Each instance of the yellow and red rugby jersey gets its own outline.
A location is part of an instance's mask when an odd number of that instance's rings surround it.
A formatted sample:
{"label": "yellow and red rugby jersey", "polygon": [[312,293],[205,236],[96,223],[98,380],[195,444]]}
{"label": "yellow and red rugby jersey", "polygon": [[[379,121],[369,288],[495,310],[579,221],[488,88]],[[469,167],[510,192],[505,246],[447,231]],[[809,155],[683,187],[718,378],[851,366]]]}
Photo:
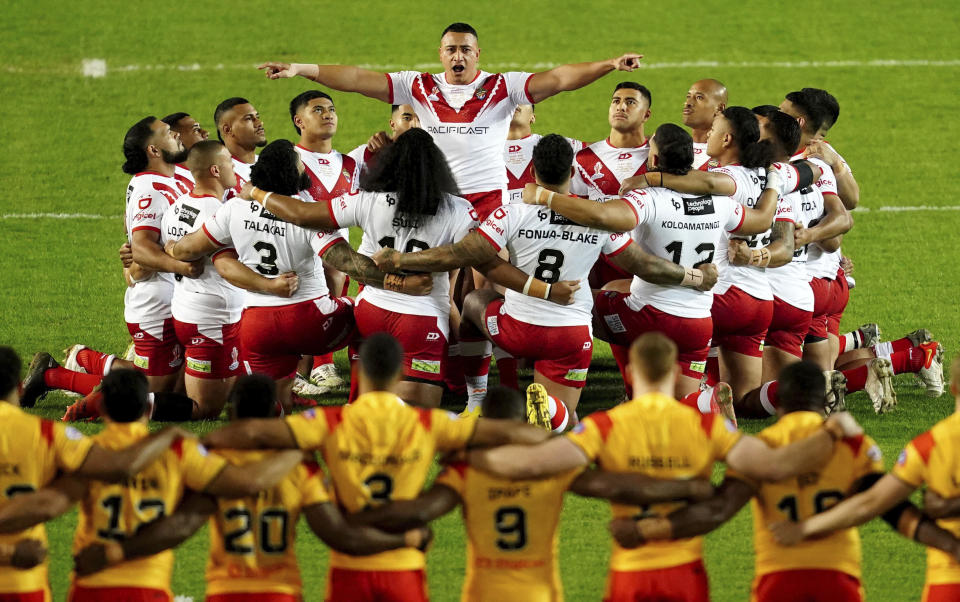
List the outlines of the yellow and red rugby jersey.
{"label": "yellow and red rugby jersey", "polygon": [[[622,472],[637,472],[664,479],[710,478],[714,461],[723,459],[741,435],[732,424],[716,414],[702,414],[663,394],[649,393],[604,412],[596,412],[588,416],[566,436],[583,450],[587,457],[604,470]],[[702,556],[702,537],[682,540],[649,543],[635,549],[624,549],[614,542],[610,565],[612,571],[639,571],[673,567],[699,560]],[[682,504],[670,502],[643,507],[612,504],[613,517],[665,516]]]}
{"label": "yellow and red rugby jersey", "polygon": [[[151,464],[132,479],[116,484],[92,481],[80,505],[79,518],[73,546],[74,553],[95,542],[120,541],[135,534],[140,528],[174,511],[182,498],[185,486],[201,492],[227,465],[226,459],[212,455],[195,439],[180,439]],[[110,587],[150,588],[169,591],[173,562],[173,552],[169,550],[152,556],[126,561],[92,575],[73,579],[76,585],[93,588]],[[135,423],[109,423],[93,440],[106,449],[123,449],[148,436],[149,432],[145,424]]]}
{"label": "yellow and red rugby jersey", "polygon": [[[896,476],[911,486],[918,487],[925,483],[928,488],[942,497],[960,497],[960,414],[954,413],[911,441],[902,451],[892,472]],[[927,548],[926,584],[930,585],[960,583],[960,565],[949,555],[939,550]],[[936,521],[938,525],[960,537],[960,518],[949,518]]]}
{"label": "yellow and red rugby jersey", "polygon": [[446,467],[436,480],[458,492],[462,500],[462,511],[468,537],[467,550],[467,565],[461,600],[522,600],[532,602],[558,602],[564,600],[557,560],[557,527],[565,492],[583,469],[566,472],[548,479],[523,481],[514,481],[495,477],[459,462]]}
{"label": "yellow and red rugby jersey", "polygon": [[[771,523],[786,520],[799,521],[826,510],[845,498],[855,482],[868,474],[884,472],[881,450],[869,436],[862,435],[844,439],[834,447],[833,457],[819,471],[772,483],[759,483],[731,470],[726,474],[757,486],[758,491],[752,502],[757,578],[772,572],[805,569],[821,569],[842,571],[857,578],[861,577],[861,544],[857,529],[853,528],[837,531],[825,537],[805,541],[795,546],[787,547],[777,544],[767,527]],[[782,447],[813,435],[822,427],[824,418],[816,412],[790,412],[756,435],[771,447]]]}
{"label": "yellow and red rugby jersey", "polygon": [[[206,569],[207,595],[238,593],[276,593],[300,596],[302,584],[294,547],[296,525],[303,507],[330,501],[322,481],[323,473],[316,462],[303,462],[293,470],[276,486],[254,497],[230,500],[218,499],[218,510],[210,520],[210,554]],[[232,464],[241,466],[262,460],[274,452],[260,451],[218,450],[216,454],[225,458]]]}
{"label": "yellow and red rugby jersey", "polygon": [[[42,419],[8,403],[0,402],[0,500],[6,500],[18,494],[31,492],[48,484],[57,474],[58,469],[73,471],[80,467],[86,459],[93,444],[93,440],[84,436],[74,428],[60,423]],[[49,599],[47,562],[29,570],[20,570],[9,567],[0,567],[0,593],[18,593],[45,590]],[[0,535],[0,543],[11,544],[22,539],[35,539],[47,543],[45,527],[41,524],[18,533]]]}
{"label": "yellow and red rugby jersey", "polygon": [[[436,452],[465,448],[476,427],[476,417],[462,417],[444,410],[414,408],[391,393],[373,392],[359,396],[352,404],[341,407],[323,407],[287,419],[296,441],[303,449],[314,449],[318,442],[330,474],[336,499],[346,512],[356,512],[368,506],[386,503],[392,500],[408,500],[417,497],[422,489]],[[364,557],[355,557],[331,551],[329,566],[354,570],[416,570],[424,567],[424,555],[416,549],[405,548]]]}

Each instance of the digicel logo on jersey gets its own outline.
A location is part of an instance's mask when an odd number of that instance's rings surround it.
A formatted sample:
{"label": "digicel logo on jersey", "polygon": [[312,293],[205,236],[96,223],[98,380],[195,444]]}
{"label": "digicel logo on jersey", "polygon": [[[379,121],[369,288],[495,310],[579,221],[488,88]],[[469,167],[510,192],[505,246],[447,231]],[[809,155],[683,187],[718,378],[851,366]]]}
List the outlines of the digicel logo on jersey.
{"label": "digicel logo on jersey", "polygon": [[488,132],[489,126],[471,126],[466,125],[462,126],[428,126],[428,132],[432,134],[450,134],[473,135],[484,135]]}

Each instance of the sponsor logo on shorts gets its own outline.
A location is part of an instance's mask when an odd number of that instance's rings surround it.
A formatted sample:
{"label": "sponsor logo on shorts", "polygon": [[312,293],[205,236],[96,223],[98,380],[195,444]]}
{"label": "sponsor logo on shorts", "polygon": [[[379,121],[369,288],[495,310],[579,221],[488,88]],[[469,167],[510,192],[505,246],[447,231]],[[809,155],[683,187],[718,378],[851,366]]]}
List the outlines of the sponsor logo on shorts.
{"label": "sponsor logo on shorts", "polygon": [[74,441],[82,440],[85,436],[75,428],[71,426],[67,426],[65,430],[65,434],[68,439]]}
{"label": "sponsor logo on shorts", "polygon": [[143,339],[145,336],[145,334],[141,331],[137,331],[133,336],[134,339]]}
{"label": "sponsor logo on shorts", "polygon": [[765,344],[765,340],[761,340],[761,341],[759,345],[759,351],[763,352]]}
{"label": "sponsor logo on shorts", "polygon": [[426,340],[427,341],[435,341],[440,339],[440,334],[436,332],[429,332],[431,333],[427,333]]}
{"label": "sponsor logo on shorts", "polygon": [[567,380],[578,382],[585,382],[587,375],[588,369],[584,368],[585,369],[572,369],[567,372],[564,378]]}
{"label": "sponsor logo on shorts", "polygon": [[187,368],[195,372],[200,372],[209,374],[212,373],[212,361],[208,360],[202,360],[194,358],[188,356],[186,359]]}
{"label": "sponsor logo on shorts", "polygon": [[585,341],[583,345],[583,350],[590,350],[592,347],[592,341]]}
{"label": "sponsor logo on shorts", "polygon": [[706,365],[706,361],[696,361],[690,363],[690,370],[694,372],[703,373],[705,370]]}
{"label": "sponsor logo on shorts", "polygon": [[623,333],[627,331],[619,315],[620,314],[603,315],[604,320],[611,332],[616,334]]}
{"label": "sponsor logo on shorts", "polygon": [[233,371],[237,370],[239,366],[239,360],[238,358],[239,354],[238,347],[234,346],[231,352],[232,362],[228,368],[228,370]]}
{"label": "sponsor logo on shorts", "polygon": [[148,370],[150,362],[149,357],[136,354],[133,361],[134,365],[139,368],[143,370]]}
{"label": "sponsor logo on shorts", "polygon": [[413,358],[411,364],[412,370],[432,374],[440,374],[440,361],[420,359]]}
{"label": "sponsor logo on shorts", "polygon": [[491,336],[495,336],[499,334],[498,321],[498,316],[488,316],[486,322],[487,330]]}
{"label": "sponsor logo on shorts", "polygon": [[193,346],[198,346],[203,344],[204,342],[204,338],[200,337],[192,337],[190,340],[190,345]]}

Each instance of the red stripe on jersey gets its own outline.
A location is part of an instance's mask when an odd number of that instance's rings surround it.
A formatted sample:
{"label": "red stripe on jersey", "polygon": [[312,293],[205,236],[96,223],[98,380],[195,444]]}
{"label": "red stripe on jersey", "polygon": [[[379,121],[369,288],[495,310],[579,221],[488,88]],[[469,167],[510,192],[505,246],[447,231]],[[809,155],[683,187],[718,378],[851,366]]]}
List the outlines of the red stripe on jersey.
{"label": "red stripe on jersey", "polygon": [[326,200],[328,211],[329,217],[334,226],[334,228],[338,229],[341,227],[337,221],[335,215],[332,204],[334,198],[332,197]]}
{"label": "red stripe on jersey", "polygon": [[830,195],[835,196],[839,198],[839,197],[836,193],[828,191],[826,192],[822,192],[822,194],[824,197]]}
{"label": "red stripe on jersey", "polygon": [[911,443],[920,455],[925,465],[928,464],[930,455],[936,443],[930,431],[928,431],[916,437]]}
{"label": "red stripe on jersey", "polygon": [[487,234],[481,229],[475,230],[488,241],[496,250],[498,253],[502,248]]}
{"label": "red stripe on jersey", "polygon": [[214,243],[220,247],[226,246],[211,235],[205,224],[201,225],[202,230],[207,237]]}
{"label": "red stripe on jersey", "polygon": [[430,431],[432,426],[432,410],[426,409],[417,408],[418,414],[418,418],[420,422],[426,431]]}
{"label": "red stripe on jersey", "polygon": [[395,104],[394,99],[394,91],[392,79],[390,74],[384,73],[387,80],[388,88],[388,102],[391,104]]}
{"label": "red stripe on jersey", "polygon": [[613,423],[607,412],[595,412],[585,419],[592,421],[599,431],[603,441],[606,442],[613,425]]}
{"label": "red stripe on jersey", "polygon": [[161,183],[155,182],[152,185],[154,189],[160,192],[168,199],[168,203],[172,205],[181,194],[179,191],[175,190],[171,187]]}
{"label": "red stripe on jersey", "polygon": [[142,230],[148,230],[156,232],[159,234],[161,232],[158,228],[151,226],[139,226],[132,229],[132,232],[134,232]]}
{"label": "red stripe on jersey", "polygon": [[[318,252],[318,256],[322,257],[331,247],[341,242],[345,242],[342,237],[338,237],[333,240],[327,244]],[[321,234],[317,234],[318,238]]]}
{"label": "red stripe on jersey", "polygon": [[535,104],[534,100],[531,95],[529,89],[530,82],[534,76],[532,73],[527,79],[524,84],[524,92],[525,96],[531,105]]}
{"label": "red stripe on jersey", "polygon": [[639,215],[635,207],[634,208],[634,204],[628,201],[621,199],[621,201],[625,203],[631,210],[634,213],[635,217],[635,227],[640,224],[639,223]]}
{"label": "red stripe on jersey", "polygon": [[773,221],[778,222],[788,222],[796,224],[796,221],[790,218],[777,218]]}
{"label": "red stripe on jersey", "polygon": [[[430,73],[422,73],[415,80],[411,91],[415,99],[419,102],[430,107],[441,122],[448,123],[472,123],[483,110],[504,100],[507,96],[506,83],[501,74],[491,75],[484,80],[476,90],[473,96],[465,102],[459,111],[450,106]],[[481,90],[486,91],[479,96]]]}
{"label": "red stripe on jersey", "polygon": [[865,435],[861,434],[856,436],[843,438],[843,442],[850,447],[855,457],[857,456],[864,441],[864,436]]}
{"label": "red stripe on jersey", "polygon": [[41,434],[44,439],[47,442],[48,446],[52,446],[54,442],[54,425],[52,421],[46,420],[45,419],[40,421]]}
{"label": "red stripe on jersey", "polygon": [[313,476],[321,472],[321,468],[317,461],[312,460],[302,462],[303,467],[305,468],[309,476]]}
{"label": "red stripe on jersey", "polygon": [[708,438],[710,439],[714,421],[716,418],[716,414],[710,413],[705,414],[700,414],[700,423],[701,427],[704,431]]}
{"label": "red stripe on jersey", "polygon": [[164,174],[154,171],[145,171],[135,174],[135,178],[136,176],[151,175],[155,175],[165,177],[169,177]]}
{"label": "red stripe on jersey", "polygon": [[456,461],[448,465],[448,469],[452,469],[458,473],[462,477],[460,478],[465,478],[468,465],[465,461]]}
{"label": "red stripe on jersey", "polygon": [[740,214],[740,219],[737,225],[734,229],[730,230],[730,232],[734,232],[738,231],[741,227],[744,221],[746,213],[746,208],[741,206]]}
{"label": "red stripe on jersey", "polygon": [[610,235],[613,236],[624,236],[624,244],[619,248],[611,253],[604,255],[607,257],[613,257],[618,255],[627,249],[632,241],[630,237],[624,234]]}
{"label": "red stripe on jersey", "polygon": [[343,406],[324,406],[323,409],[324,416],[327,423],[328,432],[332,434],[342,421],[342,414]]}
{"label": "red stripe on jersey", "polygon": [[182,458],[183,454],[183,438],[177,438],[170,447],[170,449],[175,452],[178,458]]}

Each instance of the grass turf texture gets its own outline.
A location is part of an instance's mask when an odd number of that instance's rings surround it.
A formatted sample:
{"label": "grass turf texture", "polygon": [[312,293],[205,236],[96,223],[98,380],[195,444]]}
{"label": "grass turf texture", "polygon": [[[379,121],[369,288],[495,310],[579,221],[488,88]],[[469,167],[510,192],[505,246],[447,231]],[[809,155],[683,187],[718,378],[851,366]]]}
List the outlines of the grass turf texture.
{"label": "grass turf texture", "polygon": [[[738,4],[707,2],[679,9],[672,3],[625,5],[611,2],[491,3],[454,10],[445,5],[374,2],[323,6],[292,2],[134,6],[118,2],[58,3],[42,0],[9,5],[0,28],[0,106],[7,149],[0,167],[0,213],[86,213],[116,217],[109,219],[2,219],[0,342],[13,345],[27,362],[36,350],[59,350],[78,340],[98,349],[121,352],[127,339],[122,314],[122,283],[114,250],[123,242],[123,192],[129,177],[120,172],[120,142],[127,127],[144,115],[190,111],[210,130],[214,105],[228,96],[245,95],[261,111],[269,138],[295,138],[286,108],[291,97],[315,85],[305,80],[269,82],[251,66],[266,59],[412,67],[438,61],[435,50],[441,29],[454,20],[469,21],[479,30],[482,64],[516,63],[518,69],[537,70],[536,65],[604,59],[634,50],[644,53],[647,64],[717,60],[719,67],[673,67],[610,75],[587,88],[551,99],[538,106],[535,130],[595,141],[607,135],[606,108],[613,85],[628,78],[642,82],[654,92],[653,114],[646,133],[665,121],[679,122],[682,99],[691,81],[714,76],[728,84],[731,104],[778,103],[785,92],[805,86],[825,87],[838,97],[843,111],[830,139],[849,161],[861,185],[861,205],[873,211],[855,214],[856,225],[843,247],[855,261],[857,282],[843,324],[845,331],[867,321],[879,322],[888,340],[920,327],[929,327],[954,357],[960,332],[954,317],[956,289],[951,250],[960,215],[954,212],[879,213],[878,206],[954,206],[951,148],[960,135],[960,124],[946,117],[953,108],[960,70],[956,64],[960,9],[954,2],[935,2],[919,7],[893,2],[809,3],[785,8],[754,1]],[[561,524],[561,570],[569,600],[597,599],[602,595],[609,545],[605,527],[610,514],[604,504],[569,496]],[[864,526],[864,585],[871,601],[917,600],[923,581],[923,549],[894,535],[884,524]],[[848,404],[883,450],[889,467],[905,442],[951,412],[951,399],[928,400],[907,376],[896,379],[900,405],[892,415],[875,417],[863,393],[852,396]],[[747,510],[707,538],[706,558],[714,600],[746,600],[753,572],[750,516]],[[437,537],[428,562],[430,592],[437,601],[457,599],[464,569],[464,534],[458,515],[436,522]],[[333,92],[341,122],[334,147],[347,152],[387,125],[388,107],[361,96]],[[599,343],[580,414],[611,406],[623,390],[607,347]],[[179,549],[172,591],[201,598],[207,540],[201,533]],[[66,594],[75,513],[50,523],[52,585],[58,601]],[[307,600],[322,600],[326,558],[324,546],[303,529],[297,543]],[[870,61],[874,59],[948,61],[952,66],[855,66],[820,68],[798,66],[802,61]],[[96,79],[81,76],[81,58],[106,59],[108,76]],[[67,399],[52,393],[36,411],[58,419]],[[736,66],[732,63],[791,61],[791,67]],[[743,420],[743,429],[754,432],[769,423]],[[209,421],[189,427],[203,434],[219,425]],[[201,70],[179,70],[176,65],[195,65]]]}

